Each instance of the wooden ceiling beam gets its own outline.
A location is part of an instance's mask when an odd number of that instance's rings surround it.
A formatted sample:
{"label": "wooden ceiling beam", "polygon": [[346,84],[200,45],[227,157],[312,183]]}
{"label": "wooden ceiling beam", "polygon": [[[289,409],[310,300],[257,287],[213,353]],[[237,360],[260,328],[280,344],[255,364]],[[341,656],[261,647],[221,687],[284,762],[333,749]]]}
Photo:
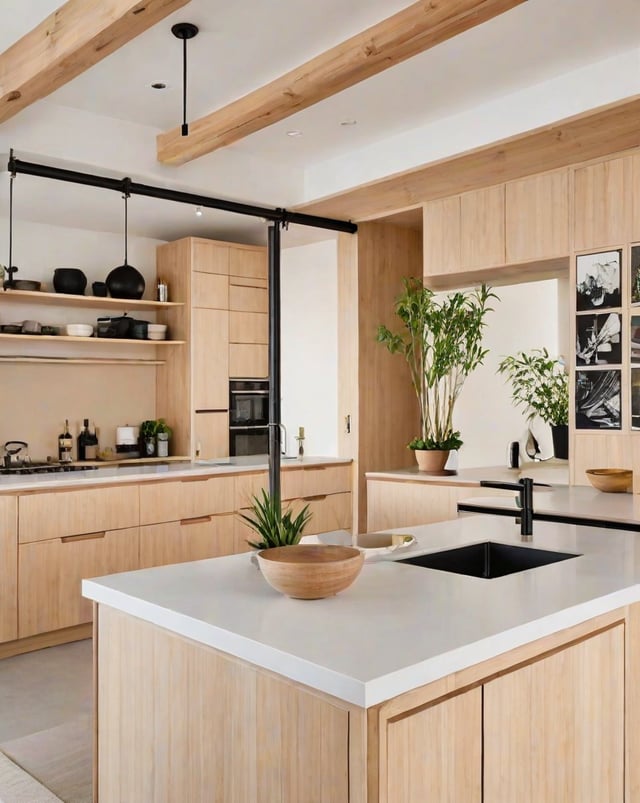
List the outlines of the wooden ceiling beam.
{"label": "wooden ceiling beam", "polygon": [[7,120],[36,101],[45,97],[172,13],[187,4],[191,0],[69,0],[0,55],[0,122]]}
{"label": "wooden ceiling beam", "polygon": [[284,119],[329,97],[490,19],[527,0],[419,0],[401,11],[327,51],[262,87],[198,120],[189,123],[189,135],[182,138],[180,126],[157,136],[157,158],[165,164],[180,165],[232,143]]}
{"label": "wooden ceiling beam", "polygon": [[358,222],[383,217],[395,211],[409,208],[430,200],[446,197],[600,157],[640,146],[640,94],[509,138],[353,188],[344,192],[298,206],[296,211]]}

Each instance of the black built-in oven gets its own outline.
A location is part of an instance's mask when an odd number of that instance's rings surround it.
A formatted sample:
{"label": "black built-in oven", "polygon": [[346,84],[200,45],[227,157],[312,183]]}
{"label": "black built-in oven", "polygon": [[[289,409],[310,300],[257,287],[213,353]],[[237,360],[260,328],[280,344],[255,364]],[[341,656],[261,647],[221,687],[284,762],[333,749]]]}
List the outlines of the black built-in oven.
{"label": "black built-in oven", "polygon": [[234,456],[264,454],[268,454],[269,388],[269,379],[235,379],[230,381],[229,400],[229,455]]}

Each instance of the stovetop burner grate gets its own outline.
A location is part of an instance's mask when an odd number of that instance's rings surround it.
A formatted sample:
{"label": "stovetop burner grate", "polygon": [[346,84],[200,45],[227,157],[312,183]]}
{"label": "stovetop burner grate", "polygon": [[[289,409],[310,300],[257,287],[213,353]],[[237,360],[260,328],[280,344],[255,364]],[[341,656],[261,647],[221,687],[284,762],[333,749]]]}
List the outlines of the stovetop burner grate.
{"label": "stovetop burner grate", "polygon": [[19,465],[9,467],[5,466],[0,466],[0,475],[16,475],[50,473],[70,472],[91,470],[98,468],[95,466],[91,466],[75,464],[65,464],[50,462],[36,461],[26,462]]}

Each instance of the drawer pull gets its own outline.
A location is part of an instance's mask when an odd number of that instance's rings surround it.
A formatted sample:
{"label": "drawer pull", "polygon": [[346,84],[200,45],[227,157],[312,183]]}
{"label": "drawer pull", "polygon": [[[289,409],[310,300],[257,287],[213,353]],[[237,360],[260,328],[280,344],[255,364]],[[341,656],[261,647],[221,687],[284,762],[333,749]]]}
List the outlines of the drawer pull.
{"label": "drawer pull", "polygon": [[212,477],[206,475],[204,476],[186,477],[179,480],[183,483],[196,482],[205,482]]}
{"label": "drawer pull", "polygon": [[65,536],[60,539],[62,543],[66,543],[89,540],[96,540],[104,538],[107,532],[103,531],[102,532],[98,532],[82,534],[75,535]]}
{"label": "drawer pull", "polygon": [[316,471],[322,471],[326,470],[327,466],[305,466],[307,467],[303,467],[303,471],[307,472]]}
{"label": "drawer pull", "polygon": [[182,526],[187,525],[201,523],[207,523],[211,521],[211,514],[206,516],[197,517],[186,519],[179,520]]}
{"label": "drawer pull", "polygon": [[316,495],[304,497],[303,496],[302,501],[308,502],[313,501],[322,500],[326,499],[327,495],[325,494],[319,494],[321,495]]}

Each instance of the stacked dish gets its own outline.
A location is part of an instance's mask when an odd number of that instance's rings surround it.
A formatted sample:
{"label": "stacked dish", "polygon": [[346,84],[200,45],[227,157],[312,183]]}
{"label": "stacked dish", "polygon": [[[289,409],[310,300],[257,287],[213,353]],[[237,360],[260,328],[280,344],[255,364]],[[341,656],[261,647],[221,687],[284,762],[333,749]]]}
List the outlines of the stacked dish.
{"label": "stacked dish", "polygon": [[91,337],[93,334],[93,326],[89,324],[67,324],[64,328],[64,334],[68,336],[79,337]]}
{"label": "stacked dish", "polygon": [[166,336],[167,326],[163,324],[157,324],[149,323],[147,327],[147,336],[149,340],[165,340]]}

